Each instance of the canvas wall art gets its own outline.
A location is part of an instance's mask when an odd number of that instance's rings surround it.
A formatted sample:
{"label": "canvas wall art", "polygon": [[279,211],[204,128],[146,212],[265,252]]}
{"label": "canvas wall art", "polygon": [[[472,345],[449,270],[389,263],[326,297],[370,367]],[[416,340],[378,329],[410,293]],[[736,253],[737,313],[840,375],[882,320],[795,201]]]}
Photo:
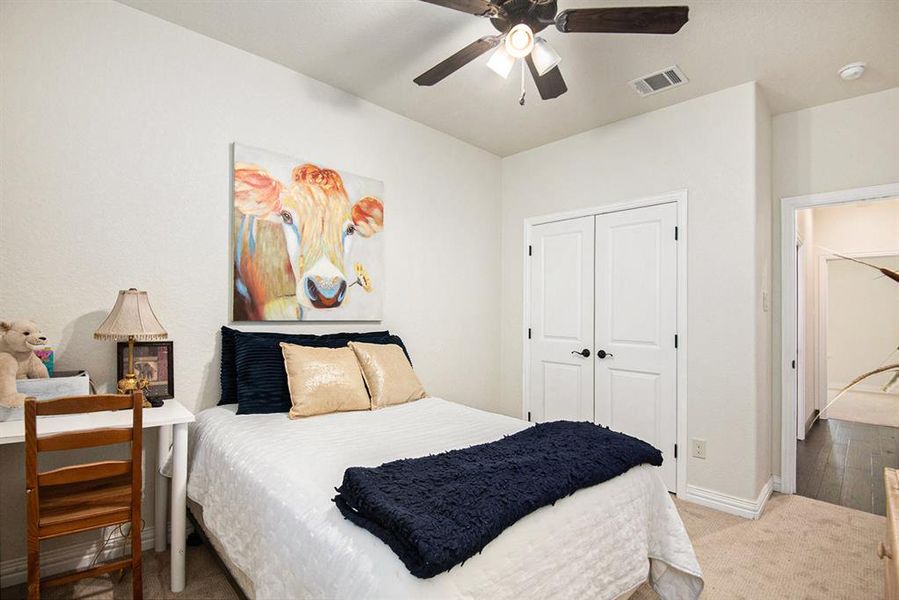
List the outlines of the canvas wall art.
{"label": "canvas wall art", "polygon": [[309,161],[235,144],[233,155],[233,222],[232,227],[233,321],[376,321],[382,318],[384,279],[383,249],[384,231],[384,203],[382,182]]}

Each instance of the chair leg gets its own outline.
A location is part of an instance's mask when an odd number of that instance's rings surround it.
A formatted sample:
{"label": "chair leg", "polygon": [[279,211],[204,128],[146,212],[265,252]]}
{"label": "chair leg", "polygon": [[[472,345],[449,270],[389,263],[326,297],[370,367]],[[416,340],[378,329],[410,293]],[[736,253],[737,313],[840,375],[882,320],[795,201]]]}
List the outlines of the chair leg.
{"label": "chair leg", "polygon": [[[39,512],[37,490],[29,484],[26,488],[26,507],[27,517],[26,522],[27,566],[27,592],[28,600],[40,600],[40,548],[39,525]],[[33,439],[26,449],[26,466],[36,470],[36,443]],[[29,411],[34,411],[33,402]]]}
{"label": "chair leg", "polygon": [[40,544],[38,539],[29,535],[27,543],[27,596],[28,600],[40,600]]}
{"label": "chair leg", "polygon": [[136,523],[132,523],[131,535],[132,545],[131,543],[132,561],[132,596],[133,600],[142,600],[143,596],[142,577],[141,533],[140,528],[140,520],[138,519]]}

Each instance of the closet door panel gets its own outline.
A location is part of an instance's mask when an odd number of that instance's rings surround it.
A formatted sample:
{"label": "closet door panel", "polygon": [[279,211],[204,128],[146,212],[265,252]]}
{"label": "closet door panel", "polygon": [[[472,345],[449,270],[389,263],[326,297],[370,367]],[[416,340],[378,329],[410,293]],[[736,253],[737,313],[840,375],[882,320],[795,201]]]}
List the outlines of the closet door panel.
{"label": "closet door panel", "polygon": [[596,218],[595,263],[595,421],[648,442],[663,451],[662,475],[671,491],[676,489],[674,450],[676,439],[676,291],[677,271],[675,229],[678,214],[674,203],[598,215]]}
{"label": "closet door panel", "polygon": [[529,410],[534,421],[559,420],[593,420],[593,397],[594,375],[593,349],[594,275],[594,217],[585,217],[535,226],[531,232],[531,254],[528,258],[530,275],[531,337],[529,341]]}

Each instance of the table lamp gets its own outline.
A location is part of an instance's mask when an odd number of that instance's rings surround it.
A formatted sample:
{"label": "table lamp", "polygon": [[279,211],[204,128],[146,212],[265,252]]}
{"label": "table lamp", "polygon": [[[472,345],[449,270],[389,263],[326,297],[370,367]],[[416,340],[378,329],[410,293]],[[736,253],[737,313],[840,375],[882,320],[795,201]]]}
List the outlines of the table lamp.
{"label": "table lamp", "polygon": [[143,390],[149,385],[145,378],[138,378],[134,370],[133,355],[134,341],[144,341],[163,340],[167,338],[167,333],[159,322],[150,305],[147,293],[133,288],[126,290],[120,290],[115,305],[105,320],[94,333],[94,340],[128,340],[128,369],[123,378],[118,381],[117,388],[119,393],[129,393],[135,390]]}

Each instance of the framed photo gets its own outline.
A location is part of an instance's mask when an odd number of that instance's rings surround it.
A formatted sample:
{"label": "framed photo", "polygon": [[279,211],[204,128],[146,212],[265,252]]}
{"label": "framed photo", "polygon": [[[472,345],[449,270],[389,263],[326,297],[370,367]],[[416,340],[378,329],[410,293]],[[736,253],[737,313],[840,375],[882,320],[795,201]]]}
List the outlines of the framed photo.
{"label": "framed photo", "polygon": [[[144,391],[146,397],[159,400],[170,399],[174,397],[173,354],[173,341],[159,341],[157,342],[135,342],[133,354],[134,367],[137,378],[143,378],[149,380],[149,386]],[[128,342],[118,342],[117,347],[117,379],[121,379],[128,370]]]}

